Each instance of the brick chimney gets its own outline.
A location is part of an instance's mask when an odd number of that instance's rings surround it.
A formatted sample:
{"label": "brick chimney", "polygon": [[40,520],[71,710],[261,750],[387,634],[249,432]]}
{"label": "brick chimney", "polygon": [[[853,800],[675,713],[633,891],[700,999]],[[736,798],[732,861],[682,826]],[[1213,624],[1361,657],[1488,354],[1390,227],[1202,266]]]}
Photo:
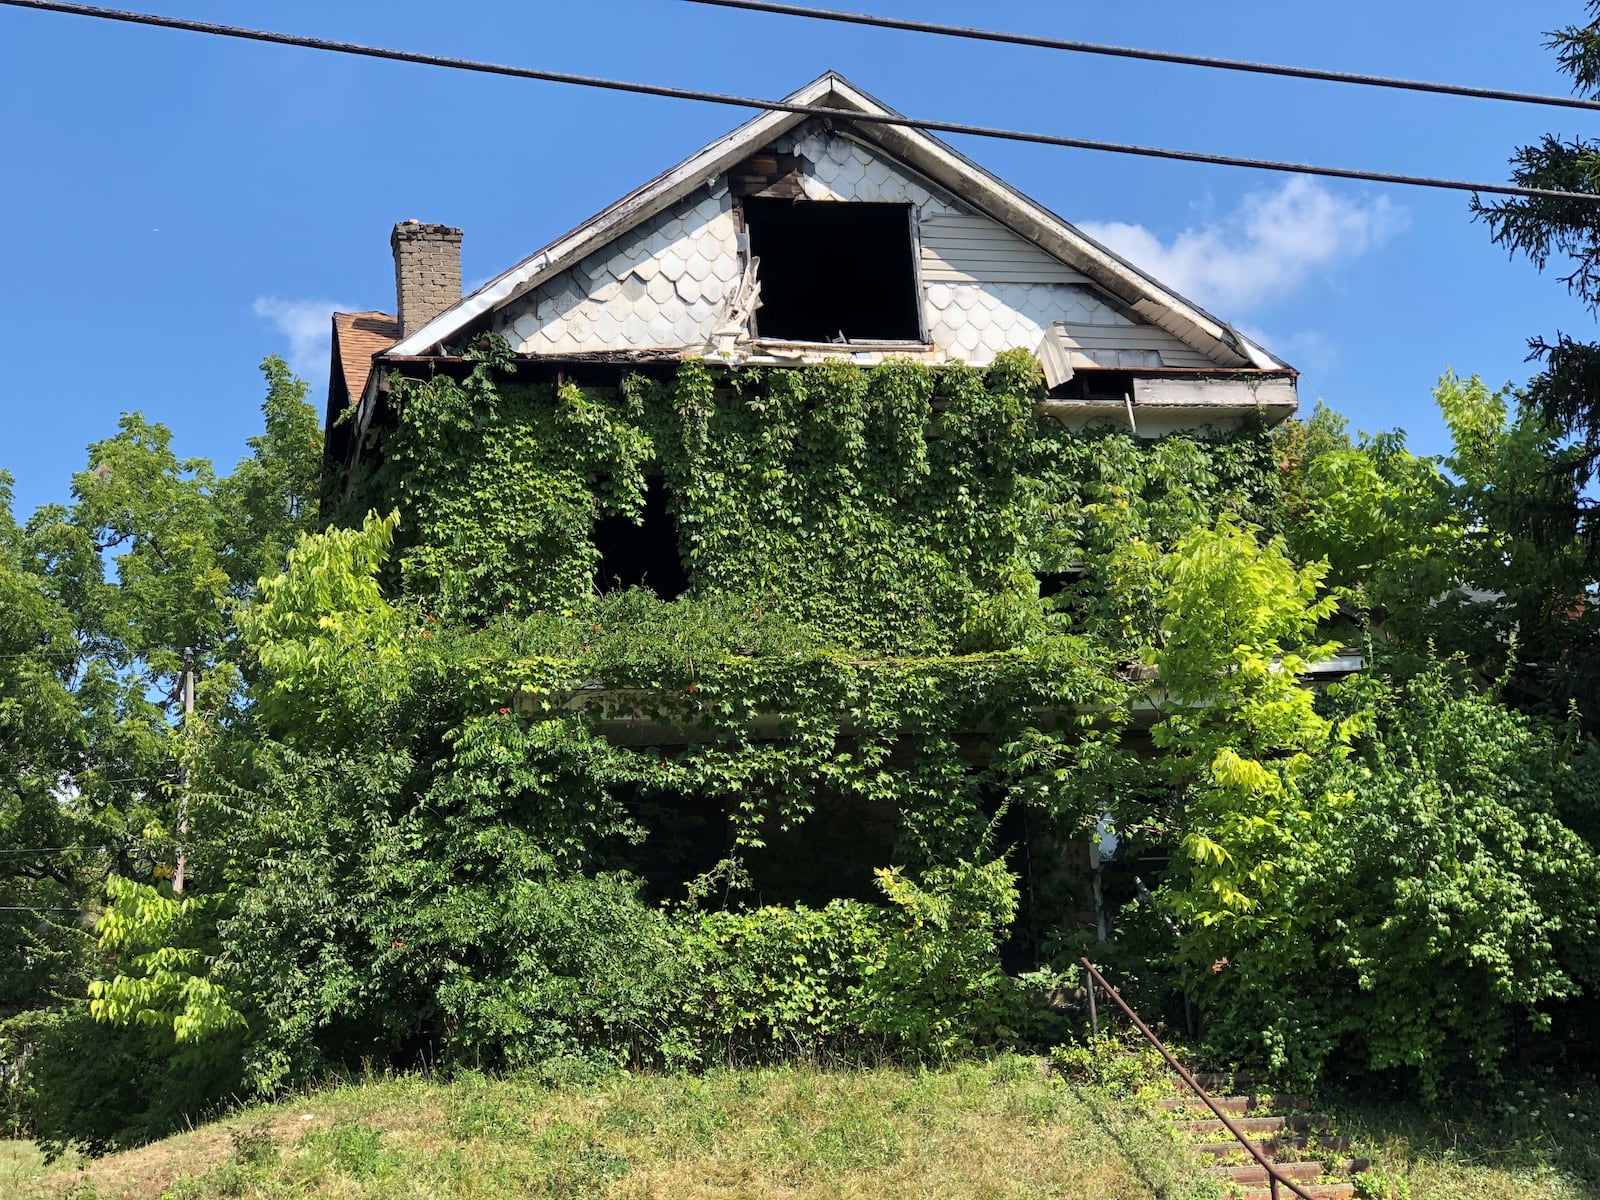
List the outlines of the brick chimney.
{"label": "brick chimney", "polygon": [[402,338],[407,336],[459,301],[462,296],[460,253],[462,230],[439,224],[423,224],[413,219],[396,224],[391,235],[396,281],[397,313]]}

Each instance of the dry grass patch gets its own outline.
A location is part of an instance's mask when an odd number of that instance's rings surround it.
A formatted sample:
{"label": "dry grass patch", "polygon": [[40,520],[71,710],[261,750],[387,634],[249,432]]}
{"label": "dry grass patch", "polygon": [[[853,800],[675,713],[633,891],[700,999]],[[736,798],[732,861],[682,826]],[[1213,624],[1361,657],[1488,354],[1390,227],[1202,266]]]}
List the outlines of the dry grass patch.
{"label": "dry grass patch", "polygon": [[[1035,1200],[1218,1200],[1223,1193],[1177,1141],[1169,1118],[1108,1085],[1077,1085],[1040,1074],[1032,1060],[1007,1057],[939,1070],[829,1071],[801,1068],[714,1072],[697,1076],[621,1075],[597,1079],[394,1078],[349,1085],[250,1110],[154,1145],[100,1160],[44,1165],[31,1146],[9,1142],[0,1153],[0,1197],[9,1200],[495,1200],[504,1196],[568,1200],[876,1200]],[[1589,1133],[1600,1121],[1600,1089],[1590,1081],[1525,1078],[1426,1107],[1359,1095],[1325,1097],[1339,1128],[1386,1176],[1407,1180],[1412,1200],[1600,1200],[1600,1144]]]}

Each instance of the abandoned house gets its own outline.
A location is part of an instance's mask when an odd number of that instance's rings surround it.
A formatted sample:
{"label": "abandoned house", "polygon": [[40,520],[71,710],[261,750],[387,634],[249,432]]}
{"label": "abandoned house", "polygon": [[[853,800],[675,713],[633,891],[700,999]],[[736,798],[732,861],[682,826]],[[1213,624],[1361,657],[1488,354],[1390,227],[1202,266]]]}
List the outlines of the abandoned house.
{"label": "abandoned house", "polygon": [[497,331],[520,357],[558,364],[619,364],[700,357],[732,364],[801,364],[840,359],[867,365],[891,356],[983,366],[1007,348],[1033,351],[1045,369],[1054,419],[1071,424],[1118,423],[1145,437],[1200,426],[1227,426],[1253,414],[1278,421],[1296,409],[1295,370],[926,132],[851,119],[858,114],[896,115],[837,74],[828,73],[785,99],[839,110],[837,118],[766,112],[694,154],[464,297],[461,293],[460,230],[407,220],[393,230],[397,310],[336,315],[327,427],[350,405],[358,412],[329,439],[330,465],[347,464],[388,377],[418,369],[477,332]]}
{"label": "abandoned house", "polygon": [[[327,422],[326,465],[350,487],[370,429],[379,429],[396,381],[464,371],[463,352],[492,332],[510,347],[518,376],[615,389],[629,374],[675,372],[685,360],[703,360],[729,371],[840,362],[869,366],[893,359],[986,366],[1006,351],[1035,355],[1049,387],[1037,415],[1070,429],[1107,425],[1142,437],[1281,421],[1296,408],[1296,372],[1287,364],[922,130],[858,119],[893,111],[831,72],[788,97],[792,103],[829,108],[835,115],[765,112],[673,167],[467,295],[461,295],[460,229],[408,220],[393,227],[396,311],[335,314]],[[765,869],[765,894],[795,900],[872,891],[870,866],[889,861],[894,818],[819,802],[808,847],[775,839]],[[687,587],[668,496],[654,480],[640,518],[596,517],[589,533],[607,583],[645,583],[666,600]],[[710,735],[633,714],[596,722],[607,739],[637,748],[682,747]],[[814,896],[784,880],[784,858],[830,863],[841,854],[850,861],[824,871],[831,893]],[[1047,855],[1050,833],[1017,829],[1014,840]],[[710,801],[700,815],[713,826],[723,819]],[[1040,597],[1060,582],[1040,573]],[[632,563],[631,573],[612,567],[612,555]]]}

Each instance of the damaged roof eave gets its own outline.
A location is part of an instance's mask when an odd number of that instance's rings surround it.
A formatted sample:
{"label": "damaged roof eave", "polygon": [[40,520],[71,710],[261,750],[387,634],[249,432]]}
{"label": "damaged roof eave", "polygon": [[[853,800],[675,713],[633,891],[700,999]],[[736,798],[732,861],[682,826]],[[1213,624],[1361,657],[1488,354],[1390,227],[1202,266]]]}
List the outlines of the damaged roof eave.
{"label": "damaged roof eave", "polygon": [[[875,143],[979,210],[1091,279],[1138,314],[1224,366],[1280,371],[1288,366],[1220,320],[1189,301],[925,131],[911,127],[865,123],[854,127],[854,135]],[[758,115],[660,175],[494,279],[390,348],[386,356],[402,357],[423,354],[491,312],[709,182],[748,155],[814,115],[771,111]],[[900,115],[831,70],[784,99],[789,103],[837,108],[846,121],[854,113]]]}

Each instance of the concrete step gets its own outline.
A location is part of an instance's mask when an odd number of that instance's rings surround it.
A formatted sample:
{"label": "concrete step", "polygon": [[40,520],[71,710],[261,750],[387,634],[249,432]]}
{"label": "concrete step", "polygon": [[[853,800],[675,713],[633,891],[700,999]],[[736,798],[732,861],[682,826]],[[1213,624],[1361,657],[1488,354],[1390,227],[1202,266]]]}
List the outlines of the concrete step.
{"label": "concrete step", "polygon": [[[1304,1132],[1330,1123],[1329,1118],[1320,1114],[1305,1113],[1296,1115],[1254,1116],[1243,1116],[1231,1119],[1233,1124],[1240,1132],[1250,1134],[1273,1133],[1285,1129]],[[1213,1117],[1181,1120],[1175,1122],[1177,1128],[1185,1132],[1202,1135],[1211,1135],[1229,1132],[1221,1119]]]}
{"label": "concrete step", "polygon": [[[1300,1182],[1312,1182],[1325,1175],[1352,1175],[1367,1169],[1371,1164],[1366,1160],[1343,1159],[1334,1161],[1277,1162],[1275,1166],[1282,1176]],[[1265,1168],[1251,1162],[1247,1165],[1214,1166],[1209,1169],[1210,1174],[1242,1186],[1265,1186],[1269,1182]]]}
{"label": "concrete step", "polygon": [[[1302,1111],[1311,1109],[1312,1102],[1309,1097],[1297,1095],[1264,1094],[1260,1095],[1241,1095],[1213,1096],[1219,1107],[1231,1116],[1271,1110],[1280,1111]],[[1203,1113],[1210,1111],[1198,1097],[1190,1093],[1185,1095],[1156,1101],[1156,1107],[1161,1110],[1178,1113],[1196,1111]]]}
{"label": "concrete step", "polygon": [[1258,1075],[1247,1073],[1209,1072],[1190,1072],[1196,1080],[1208,1093],[1245,1093],[1257,1090],[1263,1082]]}
{"label": "concrete step", "polygon": [[[1305,1194],[1313,1200],[1344,1200],[1356,1196],[1356,1186],[1353,1182],[1342,1181],[1337,1183],[1307,1184],[1300,1185]],[[1272,1200],[1272,1193],[1269,1187],[1256,1188],[1252,1187],[1242,1192],[1242,1200]],[[1296,1200],[1294,1193],[1280,1187],[1279,1200]]]}
{"label": "concrete step", "polygon": [[[1311,1148],[1313,1139],[1303,1135],[1293,1136],[1281,1136],[1253,1139],[1258,1148],[1270,1159],[1286,1158],[1290,1153],[1299,1154]],[[1230,1135],[1226,1140],[1197,1143],[1191,1147],[1194,1153],[1222,1159],[1248,1159],[1248,1152]],[[1317,1152],[1344,1153],[1352,1149],[1347,1137],[1319,1136],[1314,1139]]]}

